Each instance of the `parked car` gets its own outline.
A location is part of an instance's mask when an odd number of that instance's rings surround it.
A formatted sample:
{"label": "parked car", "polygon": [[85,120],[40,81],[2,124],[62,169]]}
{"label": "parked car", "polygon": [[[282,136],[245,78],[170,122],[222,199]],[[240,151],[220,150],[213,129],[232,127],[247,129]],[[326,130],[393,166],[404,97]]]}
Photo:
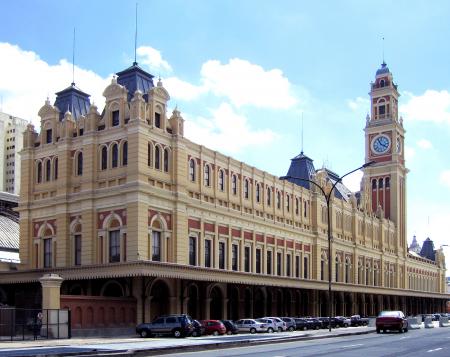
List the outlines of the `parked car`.
{"label": "parked car", "polygon": [[193,330],[192,335],[193,337],[197,337],[201,336],[205,334],[205,328],[201,322],[197,320],[193,320]]}
{"label": "parked car", "polygon": [[404,332],[408,332],[408,325],[407,320],[404,315],[402,311],[381,311],[376,320],[376,332],[379,333],[382,331],[385,332],[388,330],[396,330],[400,332],[400,333]]}
{"label": "parked car", "polygon": [[249,332],[253,334],[253,333],[260,332],[266,332],[266,331],[268,327],[266,323],[257,322],[256,320],[252,319],[243,319],[235,321],[235,323],[240,332]]}
{"label": "parked car", "polygon": [[236,334],[240,331],[239,330],[234,322],[230,320],[221,320],[221,321],[224,325],[226,329],[226,334],[230,335],[232,334]]}
{"label": "parked car", "polygon": [[188,315],[167,315],[158,317],[149,323],[142,323],[136,326],[136,333],[143,337],[150,337],[154,335],[171,335],[177,338],[184,337],[191,335],[193,331],[193,322],[192,318]]}
{"label": "parked car", "polygon": [[296,330],[304,330],[308,329],[308,323],[306,319],[302,318],[296,318],[294,319],[296,326]]}
{"label": "parked car", "polygon": [[286,331],[287,329],[286,323],[280,318],[278,317],[263,317],[266,318],[274,320],[277,326],[277,331],[280,332]]}
{"label": "parked car", "polygon": [[218,335],[222,335],[226,333],[226,329],[224,325],[221,321],[217,320],[200,320],[201,324],[205,327],[205,334],[211,334],[216,336]]}
{"label": "parked car", "polygon": [[[318,320],[320,320],[322,325],[321,324],[321,328],[329,328],[329,317],[319,317]],[[331,326],[332,328],[336,328],[336,322],[332,317],[331,322]]]}
{"label": "parked car", "polygon": [[265,318],[258,318],[260,319],[256,319],[256,321],[261,323],[266,324],[267,327],[266,332],[271,333],[277,331],[277,325],[275,321],[271,319]]}
{"label": "parked car", "polygon": [[291,332],[295,330],[296,328],[296,324],[294,318],[288,317],[281,317],[281,320],[285,322],[287,330]]}
{"label": "parked car", "polygon": [[351,320],[348,318],[341,316],[337,316],[333,318],[335,320],[337,328],[338,327],[346,327],[344,328],[351,326]]}
{"label": "parked car", "polygon": [[307,326],[308,329],[312,329],[316,330],[321,328],[322,324],[321,321],[316,318],[306,318]]}
{"label": "parked car", "polygon": [[359,315],[354,315],[350,317],[351,322],[351,326],[367,326],[368,324],[368,318],[364,318]]}

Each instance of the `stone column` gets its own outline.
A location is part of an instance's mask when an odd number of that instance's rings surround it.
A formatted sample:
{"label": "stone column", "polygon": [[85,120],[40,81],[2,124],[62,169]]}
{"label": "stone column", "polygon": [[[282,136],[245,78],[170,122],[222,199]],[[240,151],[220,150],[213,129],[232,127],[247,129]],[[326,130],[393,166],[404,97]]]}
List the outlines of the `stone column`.
{"label": "stone column", "polygon": [[46,335],[49,337],[57,337],[61,338],[68,337],[68,313],[59,312],[60,306],[60,290],[63,280],[58,274],[45,274],[39,279],[42,287],[42,329],[41,334]]}

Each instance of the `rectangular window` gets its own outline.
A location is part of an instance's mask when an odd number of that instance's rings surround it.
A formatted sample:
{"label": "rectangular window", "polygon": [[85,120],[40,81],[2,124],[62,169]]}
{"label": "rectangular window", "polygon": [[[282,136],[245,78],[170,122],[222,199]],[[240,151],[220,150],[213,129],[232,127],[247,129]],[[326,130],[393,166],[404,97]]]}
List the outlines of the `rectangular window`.
{"label": "rectangular window", "polygon": [[300,258],[301,257],[297,256],[295,258],[295,277],[298,278],[300,277]]}
{"label": "rectangular window", "polygon": [[232,246],[232,270],[237,271],[238,269],[238,245],[234,244]]}
{"label": "rectangular window", "polygon": [[205,240],[205,267],[211,267],[211,240],[207,240],[209,239]]}
{"label": "rectangular window", "polygon": [[280,276],[281,276],[282,268],[282,256],[280,252],[277,252],[277,275]]}
{"label": "rectangular window", "polygon": [[195,266],[196,264],[196,238],[194,237],[189,237],[189,264]]}
{"label": "rectangular window", "polygon": [[112,126],[118,126],[119,124],[119,111],[117,110],[112,112]]}
{"label": "rectangular window", "polygon": [[109,262],[120,262],[120,230],[116,230],[114,231],[109,232]]}
{"label": "rectangular window", "polygon": [[291,255],[289,254],[287,255],[286,256],[286,276],[290,277],[291,275]]}
{"label": "rectangular window", "polygon": [[161,232],[155,231],[153,232],[152,233],[152,260],[155,261],[161,261]]}
{"label": "rectangular window", "polygon": [[223,242],[219,242],[219,269],[225,269],[225,243]]}
{"label": "rectangular window", "polygon": [[81,235],[75,235],[74,238],[74,254],[75,252],[74,259],[74,264],[77,265],[81,265]]}
{"label": "rectangular window", "polygon": [[267,251],[267,274],[272,274],[272,253],[271,251]]}
{"label": "rectangular window", "polygon": [[382,105],[378,107],[379,111],[380,116],[381,115],[384,115],[385,113],[385,105]]}
{"label": "rectangular window", "polygon": [[256,262],[256,273],[261,273],[261,249],[256,249],[256,258],[255,256]]}
{"label": "rectangular window", "polygon": [[244,266],[245,272],[250,272],[250,247],[246,246],[244,252]]}
{"label": "rectangular window", "polygon": [[45,239],[44,242],[44,268],[47,268],[52,267],[52,239]]}
{"label": "rectangular window", "polygon": [[46,143],[48,144],[52,142],[52,129],[47,129],[46,132]]}
{"label": "rectangular window", "polygon": [[308,258],[306,257],[304,257],[304,266],[303,275],[306,280],[308,277]]}
{"label": "rectangular window", "polygon": [[160,113],[155,113],[155,125],[158,129],[159,128],[161,127],[161,117]]}

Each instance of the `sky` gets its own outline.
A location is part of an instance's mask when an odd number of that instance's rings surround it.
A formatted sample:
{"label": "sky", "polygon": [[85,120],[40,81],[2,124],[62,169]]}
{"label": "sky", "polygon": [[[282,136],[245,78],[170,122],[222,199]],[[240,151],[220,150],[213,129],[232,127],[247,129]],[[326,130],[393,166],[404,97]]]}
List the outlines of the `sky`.
{"label": "sky", "polygon": [[[302,150],[314,160],[316,169],[326,166],[341,175],[364,164],[364,126],[369,107],[369,86],[384,57],[400,90],[399,110],[404,120],[406,165],[409,170],[407,181],[407,235],[410,243],[414,234],[420,243],[430,236],[436,248],[449,243],[448,226],[450,219],[450,161],[448,157],[450,132],[450,28],[448,24],[450,1],[313,1],[225,0],[221,1],[141,0],[138,5],[137,63],[162,81],[171,96],[170,108],[177,106],[185,120],[185,135],[192,140],[275,175],[286,175],[292,158]],[[48,96],[53,103],[56,92],[68,87],[72,81],[73,32],[75,27],[75,84],[90,95],[92,101],[101,109],[104,102],[102,94],[114,74],[130,66],[134,60],[135,1],[95,0],[49,1],[0,0],[3,15],[0,27],[0,110],[30,120],[39,128],[38,111]],[[354,191],[359,189],[361,172],[344,181]],[[450,248],[444,247],[449,268],[450,264]],[[303,116],[303,142],[300,130]]]}

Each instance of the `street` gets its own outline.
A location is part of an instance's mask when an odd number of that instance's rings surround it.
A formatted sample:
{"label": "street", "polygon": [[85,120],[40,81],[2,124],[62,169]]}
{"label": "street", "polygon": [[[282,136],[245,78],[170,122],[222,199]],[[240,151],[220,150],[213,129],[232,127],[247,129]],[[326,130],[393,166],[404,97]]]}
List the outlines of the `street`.
{"label": "street", "polygon": [[403,334],[395,333],[359,335],[317,340],[302,341],[246,347],[242,347],[220,350],[210,350],[203,352],[199,352],[172,354],[171,356],[175,357],[180,356],[205,357],[238,356],[254,357],[268,356],[272,357],[277,356],[325,356],[329,355],[336,356],[359,356],[364,355],[364,357],[395,356],[433,356],[439,356],[446,357],[450,355],[450,329],[422,329],[418,330],[411,330],[407,333]]}

